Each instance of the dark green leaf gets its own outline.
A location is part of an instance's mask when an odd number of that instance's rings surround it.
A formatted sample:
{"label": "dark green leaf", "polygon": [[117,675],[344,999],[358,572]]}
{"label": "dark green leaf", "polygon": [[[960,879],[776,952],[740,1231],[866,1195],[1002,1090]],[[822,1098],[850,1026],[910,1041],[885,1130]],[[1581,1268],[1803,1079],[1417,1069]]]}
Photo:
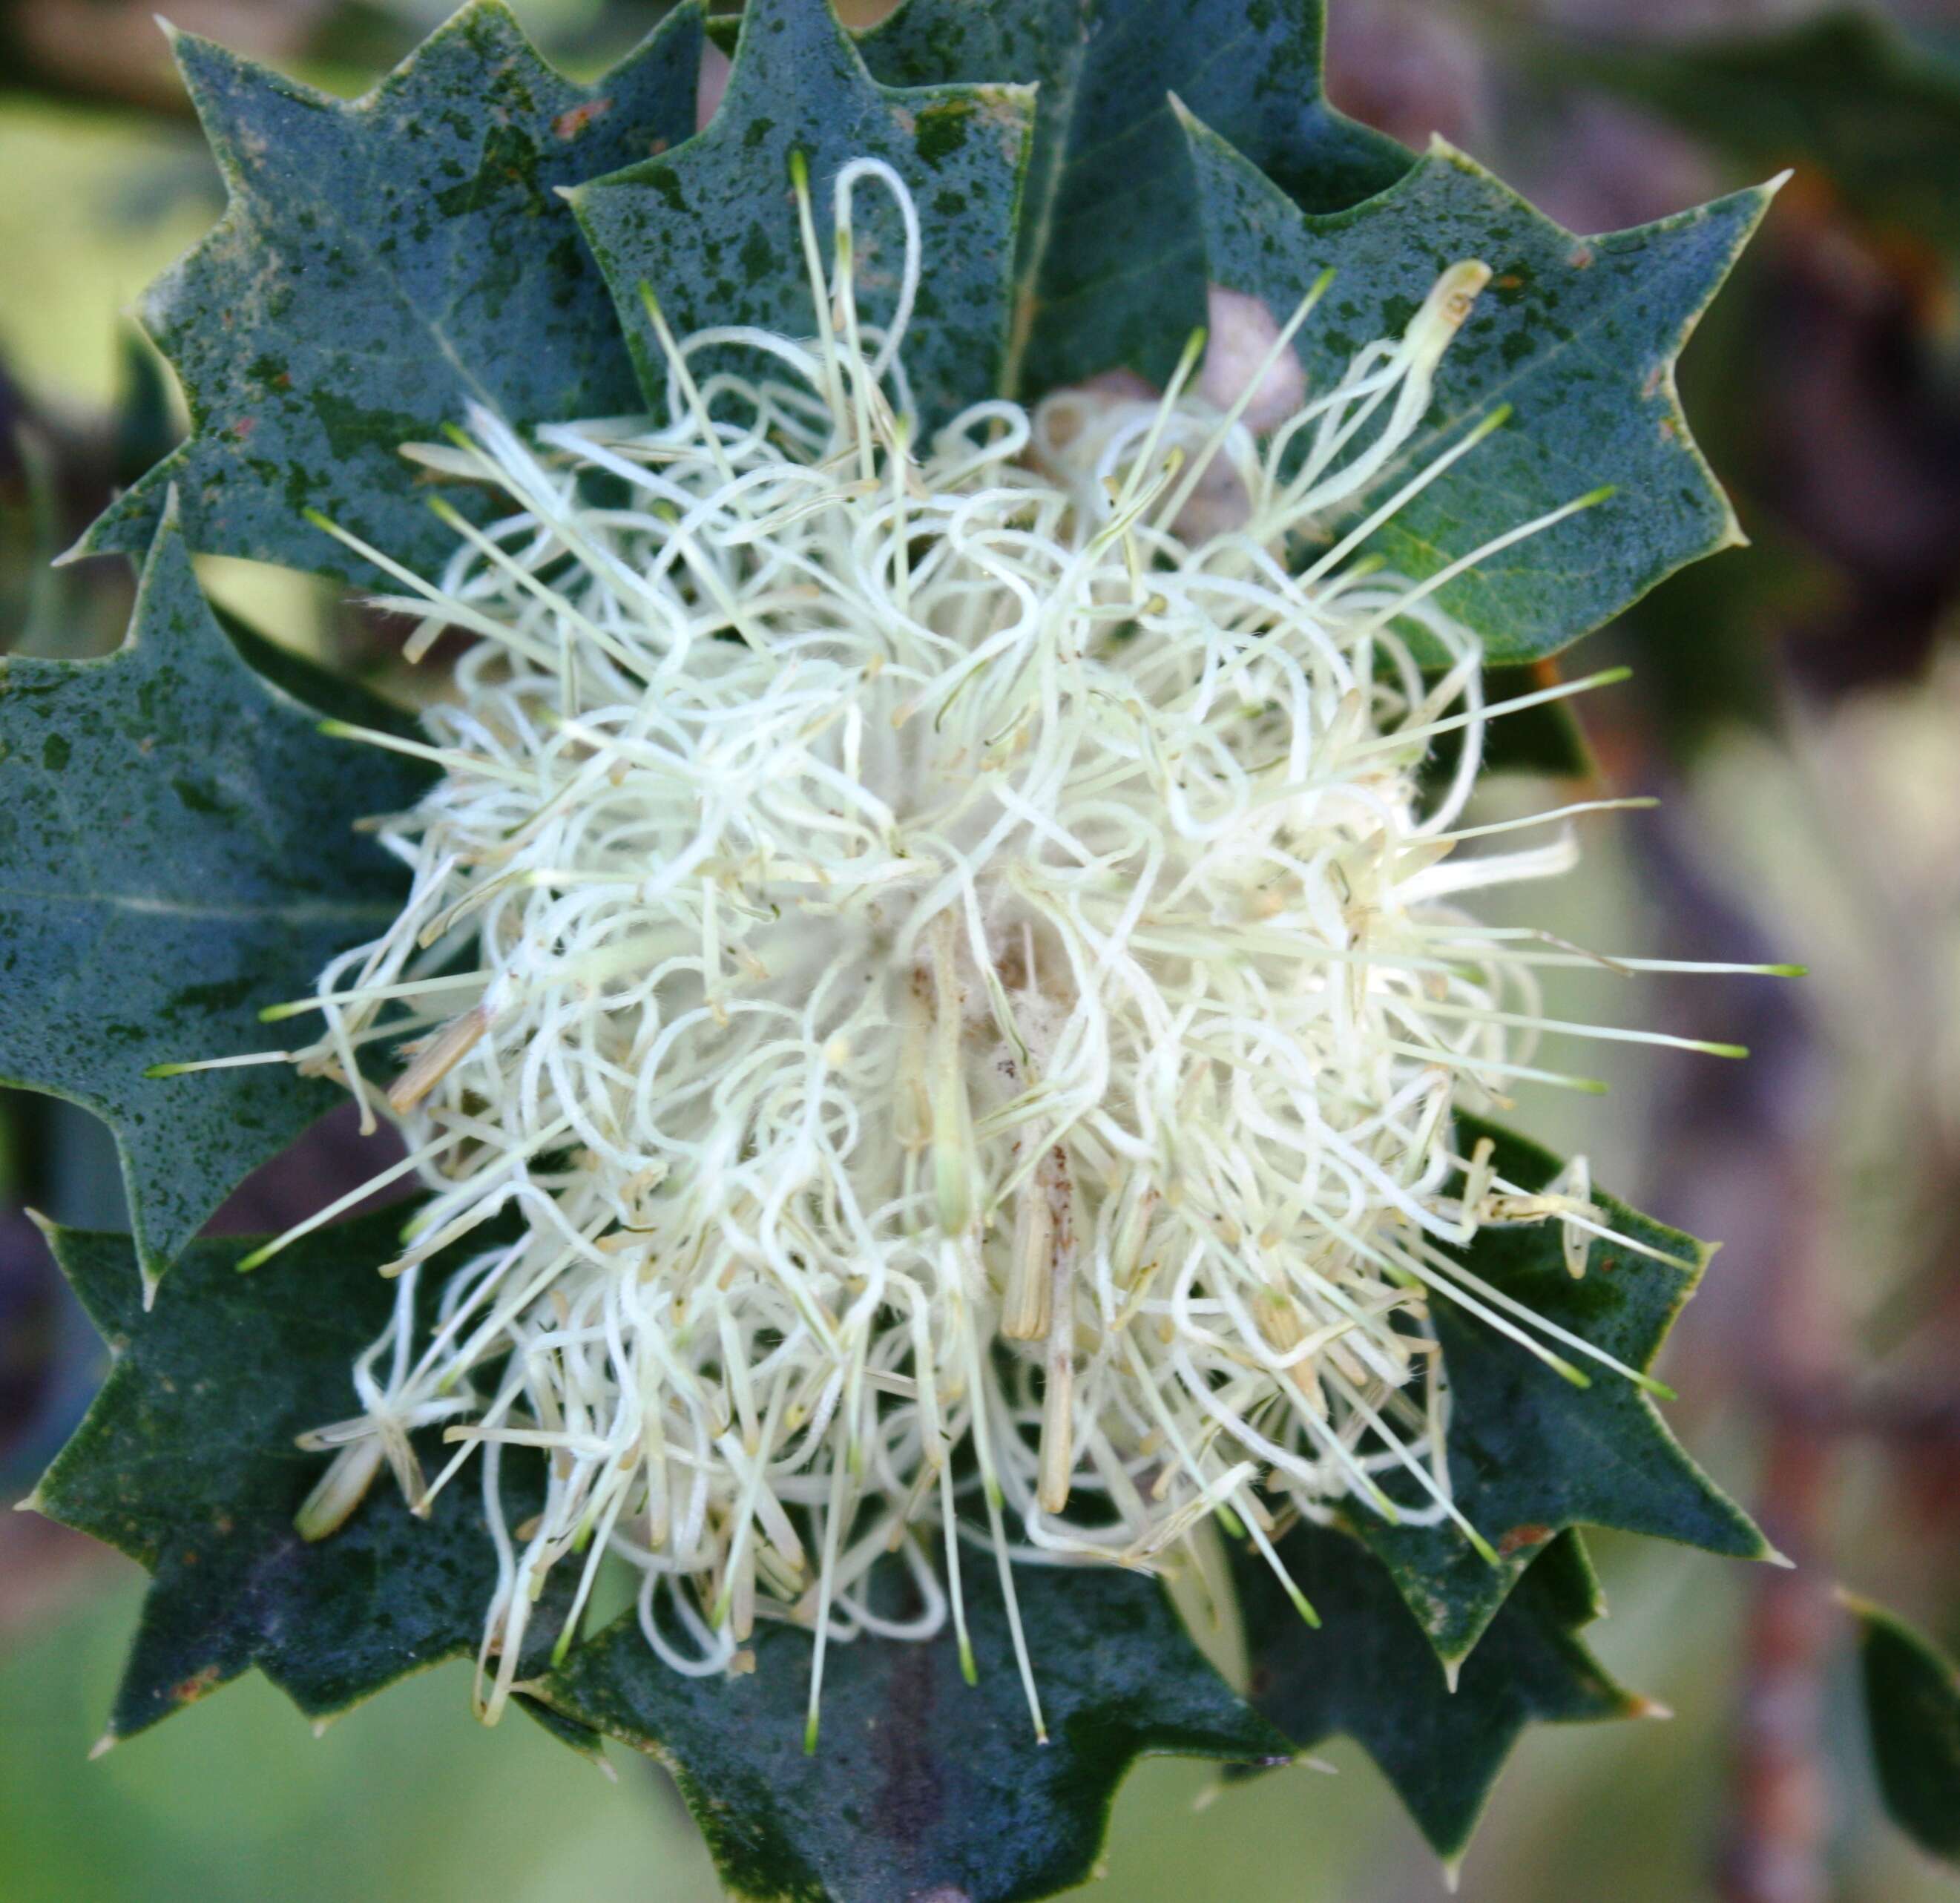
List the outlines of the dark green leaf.
{"label": "dark green leaf", "polygon": [[1439,142],[1398,185],[1349,212],[1306,215],[1214,131],[1189,120],[1211,276],[1231,288],[1257,296],[1284,321],[1325,269],[1337,272],[1332,288],[1296,344],[1313,387],[1328,387],[1354,352],[1374,339],[1399,334],[1441,270],[1456,261],[1481,259],[1495,275],[1442,363],[1432,410],[1357,511],[1396,488],[1502,405],[1511,406],[1511,421],[1397,513],[1369,543],[1398,571],[1419,581],[1504,533],[1610,484],[1616,492],[1605,501],[1488,560],[1441,589],[1440,603],[1481,636],[1493,663],[1525,660],[1553,651],[1602,624],[1675,568],[1740,539],[1733,514],[1693,443],[1674,389],[1674,363],[1683,341],[1766,208],[1769,192],[1753,189],[1637,230],[1584,240],[1562,231],[1470,160]]}
{"label": "dark green leaf", "polygon": [[1893,1820],[1926,1851],[1951,1863],[1960,1864],[1960,1672],[1915,1631],[1879,1606],[1847,1596],[1847,1603],[1860,1621],[1861,1665],[1867,1719],[1881,1796]]}
{"label": "dark green leaf", "polygon": [[[1569,702],[1554,701],[1501,717],[1493,723],[1484,742],[1483,758],[1486,771],[1530,772],[1554,777],[1583,778],[1595,771],[1595,762],[1582,725]],[[1536,692],[1559,678],[1555,669],[1545,673],[1532,667],[1487,669],[1483,685],[1487,705]]]}
{"label": "dark green leaf", "polygon": [[1580,78],[1640,100],[1756,170],[1806,164],[1821,172],[1838,202],[1873,229],[1911,234],[1949,254],[1960,253],[1960,196],[1952,187],[1960,173],[1960,60],[1917,43],[1876,12],[1860,8],[1829,13],[1780,30],[1694,41],[1668,47],[1558,48],[1548,61],[1554,73]]}
{"label": "dark green leaf", "polygon": [[341,1093],[273,1064],[150,1080],[146,1066],[263,1050],[273,1042],[256,1009],[307,991],[329,956],[380,931],[399,909],[399,870],[377,845],[348,829],[361,813],[398,810],[415,798],[424,776],[402,760],[319,736],[311,714],[256,676],[224,636],[200,594],[173,510],[168,509],[142,577],[129,642],[107,660],[79,663],[0,660],[0,1080],[65,1096],[105,1119],[117,1136],[145,1278],[153,1281],[234,1186],[339,1099]]}
{"label": "dark green leaf", "polygon": [[512,1702],[559,1742],[602,1768],[606,1765],[604,1735],[527,1693],[514,1694]]}
{"label": "dark green leaf", "polygon": [[[305,1237],[249,1277],[236,1272],[250,1240],[202,1240],[186,1252],[149,1313],[142,1312],[129,1238],[55,1231],[57,1258],[116,1357],[110,1375],[84,1423],[39,1485],[34,1502],[50,1516],[117,1546],[154,1574],[109,1730],[116,1738],[140,1730],[256,1665],[312,1717],[339,1713],[402,1675],[476,1647],[498,1572],[473,1474],[443,1491],[426,1521],[412,1517],[385,1471],[344,1527],[316,1545],[300,1540],[291,1518],[323,1470],[321,1457],[299,1452],[293,1437],[354,1411],[351,1364],[385,1326],[397,1293],[375,1270],[395,1252],[404,1214],[398,1208]],[[434,1294],[466,1249],[433,1262],[421,1281],[422,1319],[433,1313]],[[531,1507],[512,1480],[507,1507],[514,1520]],[[555,1621],[543,1616],[532,1626],[548,1646]]]}
{"label": "dark green leaf", "polygon": [[1266,1564],[1249,1547],[1233,1552],[1254,1703],[1303,1749],[1338,1733],[1354,1736],[1390,1780],[1430,1844],[1448,1864],[1459,1859],[1505,1759],[1526,1725],[1638,1716],[1656,1708],[1612,1682],[1577,1634],[1602,1611],[1589,1561],[1577,1533],[1562,1535],[1528,1569],[1452,1684],[1381,1565],[1360,1544],[1339,1531],[1303,1525],[1278,1545],[1279,1555],[1324,1622],[1317,1631],[1304,1623]]}
{"label": "dark green leaf", "polygon": [[951,1632],[926,1644],[865,1638],[828,1650],[820,1739],[813,1755],[802,1749],[813,1643],[806,1632],[778,1624],[758,1629],[753,1673],[733,1679],[684,1679],[660,1663],[631,1616],[575,1652],[562,1671],[531,1688],[563,1711],[658,1757],[674,1774],[730,1885],[743,1897],[820,1903],[910,1903],[958,1897],[966,1903],[1014,1903],[1079,1883],[1090,1876],[1115,1789],[1136,1755],[1157,1752],[1249,1760],[1284,1759],[1290,1749],[1204,1662],[1156,1583],[1108,1569],[1023,1569],[1016,1577],[1028,1644],[1050,1732],[1045,1745],[1035,1740],[992,1566],[982,1561],[964,1569],[970,1631],[981,1672],[977,1686],[963,1682]]}
{"label": "dark green leaf", "polygon": [[260,677],[289,699],[324,717],[414,740],[426,738],[415,715],[383,699],[355,679],[333,673],[306,656],[273,641],[236,613],[214,602],[210,611],[234,648]]}
{"label": "dark green leaf", "polygon": [[[1580,778],[1591,775],[1597,767],[1582,726],[1569,701],[1551,701],[1500,717],[1490,724],[1483,743],[1482,771],[1491,773],[1528,773],[1558,778]],[[1556,663],[1486,669],[1482,689],[1485,705],[1533,693],[1561,678]],[[1453,730],[1438,737],[1423,765],[1423,778],[1431,785],[1446,784],[1460,758],[1461,734]]]}
{"label": "dark green leaf", "polygon": [[1395,183],[1413,161],[1402,147],[1333,110],[1321,92],[1322,13],[1315,0],[909,0],[861,42],[871,72],[889,84],[1007,79],[1039,83],[1037,129],[1016,262],[1015,335],[1005,387],[1025,399],[1122,364],[1163,381],[1192,329],[1205,320],[1205,272],[1193,176],[1166,97],[1172,91],[1306,210],[1346,208]]}
{"label": "dark green leaf", "polygon": [[[1449,1386],[1449,1469],[1456,1504],[1501,1557],[1493,1567],[1452,1527],[1398,1526],[1357,1511],[1355,1527],[1384,1562],[1441,1660],[1452,1664],[1468,1657],[1532,1558],[1564,1529],[1582,1525],[1610,1526],[1682,1542],[1726,1556],[1772,1558],[1758,1530],[1682,1450],[1647,1395],[1622,1376],[1582,1359],[1591,1385],[1578,1388],[1480,1318],[1440,1296],[1431,1306]],[[1674,1259],[1664,1262],[1603,1240],[1594,1242],[1586,1276],[1575,1280],[1565,1268],[1557,1223],[1482,1229],[1464,1259],[1483,1280],[1632,1368],[1649,1370],[1672,1322],[1694,1290],[1709,1253],[1704,1246],[1595,1192],[1608,1225]],[[1492,1137],[1499,1173],[1529,1192],[1542,1188],[1557,1173],[1557,1160],[1535,1145],[1462,1119],[1461,1142]]]}
{"label": "dark green leaf", "polygon": [[84,539],[84,552],[147,547],[170,485],[180,491],[186,533],[196,548],[342,574],[351,559],[344,548],[301,518],[312,508],[410,565],[439,565],[454,539],[422,507],[402,442],[432,438],[473,399],[526,424],[619,411],[637,402],[608,295],[555,189],[632,162],[692,132],[700,43],[698,8],[683,5],[639,50],[593,88],[571,84],[544,64],[500,0],[475,0],[362,100],[347,105],[189,35],[177,37],[177,58],[229,186],[231,205],[214,232],[150,293],[145,321],[183,378],[196,425],[191,440],[113,505]]}
{"label": "dark green leaf", "polygon": [[[924,275],[903,358],[928,428],[997,388],[1006,343],[1013,228],[1032,113],[1026,90],[1008,86],[940,86],[898,91],[876,84],[825,0],[756,0],[748,8],[725,96],[709,127],[679,150],[583,187],[573,197],[579,217],[612,289],[650,402],[663,408],[668,373],[641,294],[650,285],[678,336],[712,325],[749,324],[794,336],[810,336],[816,325],[791,180],[790,156],[800,151],[808,166],[820,243],[830,252],[832,182],[845,163],[865,156],[889,163],[915,196],[924,232]],[[867,317],[889,313],[902,251],[902,228],[885,192],[868,183],[858,191],[857,281]]]}

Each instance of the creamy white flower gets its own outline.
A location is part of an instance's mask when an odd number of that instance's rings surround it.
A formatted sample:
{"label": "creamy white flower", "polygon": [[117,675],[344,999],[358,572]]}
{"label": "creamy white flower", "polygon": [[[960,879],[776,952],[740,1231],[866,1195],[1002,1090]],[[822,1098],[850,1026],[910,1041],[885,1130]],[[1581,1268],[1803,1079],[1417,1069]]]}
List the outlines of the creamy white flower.
{"label": "creamy white flower", "polygon": [[[1270,1546],[1284,1516],[1356,1509],[1460,1525],[1443,1451],[1448,1399],[1427,1311],[1438,1290],[1555,1367],[1611,1359],[1529,1314],[1448,1253],[1484,1220],[1561,1220],[1575,1274],[1602,1225],[1583,1173],[1529,1198],[1458,1145],[1454,1117],[1529,1080],[1584,1085],[1535,1063],[1539,1009],[1536,968],[1586,958],[1540,934],[1480,928],[1466,899],[1573,863],[1564,808],[1545,845],[1460,824],[1487,721],[1478,643],[1437,604],[1449,578],[1600,498],[1583,495],[1416,582],[1365,552],[1374,530],[1502,419],[1417,464],[1408,454],[1451,341],[1490,274],[1474,260],[1446,270],[1402,336],[1376,342],[1262,435],[1191,390],[1197,344],[1160,400],[1087,392],[978,405],[918,441],[902,348],[921,266],[916,214],[894,173],[859,161],[837,180],[834,272],[824,270],[807,186],[798,181],[819,335],[800,342],[733,326],[676,340],[648,300],[668,366],[663,418],[517,429],[484,411],[422,463],[499,493],[507,512],[483,530],[452,511],[456,556],[430,580],[342,536],[399,581],[424,632],[476,636],[421,743],[364,736],[433,760],[442,775],[415,810],[377,823],[414,878],[400,918],[323,974],[323,1036],[298,1058],[399,1124],[430,1199],[401,1260],[396,1321],[355,1370],[359,1411],[308,1440],[336,1456],[299,1522],[315,1538],[341,1523],[384,1462],[419,1511],[474,1458],[501,1565],[482,1657],[485,1711],[501,1707],[544,1575],[576,1569],[568,1640],[607,1554],[637,1569],[647,1640],[678,1672],[736,1668],[755,1618],[786,1615],[817,1631],[811,1729],[828,1641],[959,1629],[963,1540],[1013,1590],[1009,1557],[1159,1565],[1211,1514]],[[876,326],[857,308],[851,202],[865,189],[889,193],[908,232],[892,310]],[[433,1338],[412,1339],[414,1286],[428,1258],[499,1216],[510,1227],[443,1289]],[[1242,408],[1274,387],[1324,284],[1231,379]],[[542,1512],[508,1526],[499,1463],[508,1446],[546,1450]],[[896,1551],[917,1584],[914,1617],[879,1611],[867,1576]],[[383,1103],[372,1102],[359,1057],[378,1041],[408,1060]],[[434,1425],[454,1452],[425,1474],[409,1435]],[[1443,735],[1459,743],[1447,774],[1424,777]]]}

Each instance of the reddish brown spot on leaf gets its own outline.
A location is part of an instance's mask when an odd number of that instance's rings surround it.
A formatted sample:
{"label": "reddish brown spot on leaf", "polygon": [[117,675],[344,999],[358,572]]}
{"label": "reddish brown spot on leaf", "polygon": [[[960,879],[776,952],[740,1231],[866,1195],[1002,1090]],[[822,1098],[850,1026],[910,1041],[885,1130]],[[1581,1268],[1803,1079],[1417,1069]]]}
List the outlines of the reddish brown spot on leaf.
{"label": "reddish brown spot on leaf", "polygon": [[601,97],[573,107],[557,116],[552,122],[553,131],[560,139],[568,141],[581,135],[593,121],[610,110],[613,102],[610,97]]}
{"label": "reddish brown spot on leaf", "polygon": [[221,1682],[220,1668],[215,1663],[205,1666],[173,1686],[170,1695],[173,1704],[185,1705],[194,1702],[218,1688]]}
{"label": "reddish brown spot on leaf", "polygon": [[1524,1523],[1509,1529],[1496,1542],[1497,1549],[1500,1555],[1507,1557],[1523,1548],[1542,1545],[1552,1536],[1554,1529],[1547,1526],[1536,1523]]}

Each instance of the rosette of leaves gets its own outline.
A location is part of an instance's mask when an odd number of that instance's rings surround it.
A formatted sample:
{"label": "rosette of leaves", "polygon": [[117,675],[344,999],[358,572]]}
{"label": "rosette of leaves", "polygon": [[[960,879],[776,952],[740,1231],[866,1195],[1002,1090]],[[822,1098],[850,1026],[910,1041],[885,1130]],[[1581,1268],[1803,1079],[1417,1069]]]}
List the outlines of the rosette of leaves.
{"label": "rosette of leaves", "polygon": [[[410,563],[444,552],[399,444],[437,437],[473,401],[529,424],[628,410],[655,396],[644,281],[679,326],[793,323],[800,269],[784,163],[796,151],[819,182],[863,152],[889,161],[935,220],[936,255],[907,359],[928,413],[1123,368],[1161,377],[1220,285],[1285,313],[1331,265],[1330,318],[1298,345],[1310,379],[1405,320],[1444,264],[1478,256],[1494,273],[1420,446],[1433,455],[1508,405],[1513,425],[1392,520],[1381,552],[1419,580],[1459,547],[1602,481],[1619,495],[1443,591],[1496,665],[1538,664],[1737,531],[1672,394],[1675,354],[1764,208],[1757,191],[1605,237],[1566,233],[1456,151],[1412,154],[1332,110],[1320,91],[1319,0],[915,0],[854,38],[819,0],[751,0],[719,111],[696,130],[697,79],[711,29],[690,3],[594,84],[574,86],[542,62],[499,0],[476,0],[370,94],[346,104],[186,36],[175,52],[231,194],[220,225],[151,293],[144,320],[183,381],[192,435],[110,508],[80,551],[140,559],[143,582],[126,646],[102,663],[14,662],[0,672],[0,1080],[73,1097],[114,1130],[135,1212],[130,1239],[57,1234],[56,1250],[116,1357],[108,1384],[35,1504],[137,1556],[155,1577],[108,1736],[126,1736],[256,1665],[312,1714],[334,1712],[476,1640],[488,1535],[458,1495],[432,1526],[371,1502],[343,1539],[306,1545],[291,1526],[313,1474],[291,1437],[326,1413],[391,1300],[365,1231],[328,1229],[252,1277],[234,1275],[248,1245],[192,1239],[228,1192],[317,1115],[326,1099],[284,1069],[205,1072],[165,1100],[145,1074],[161,1061],[253,1049],[256,1003],[294,993],[396,897],[387,863],[350,825],[414,797],[413,769],[349,759],[313,732],[319,711],[387,724],[355,689],[212,617],[189,555],[240,555],[362,582],[317,512]],[[596,1630],[526,1681],[534,1710],[580,1749],[620,1739],[669,1765],[740,1894],[849,1902],[1036,1898],[1089,1875],[1114,1787],[1140,1752],[1182,1752],[1258,1766],[1344,1731],[1375,1756],[1444,1857],[1457,1857],[1505,1752],[1525,1724],[1634,1713],[1577,1636],[1599,1608],[1578,1528],[1610,1524],[1745,1557],[1765,1548],[1632,1387],[1574,1388],[1439,1302],[1456,1486],[1497,1548],[1494,1567],[1449,1538],[1371,1524],[1293,1535],[1325,1625],[1316,1634],[1243,1567],[1250,1701],[1206,1663],[1153,1580],[1111,1572],[1026,1568],[1018,1589],[1052,1739],[1036,1747],[1007,1672],[965,1684],[951,1645],[864,1640],[832,1660],[822,1751],[801,1753],[804,1634],[769,1628],[752,1675],[703,1681],[664,1673],[624,1628]],[[1484,1232],[1472,1250],[1475,1273],[1645,1370],[1694,1283],[1698,1248],[1617,1208],[1612,1219],[1659,1255],[1602,1252],[1583,1283],[1566,1275],[1555,1232]],[[973,1588],[975,1647],[1001,1653],[1002,1609]],[[1542,1183],[1557,1160],[1507,1141],[1507,1172]],[[1536,758],[1570,764],[1570,733],[1552,726]]]}

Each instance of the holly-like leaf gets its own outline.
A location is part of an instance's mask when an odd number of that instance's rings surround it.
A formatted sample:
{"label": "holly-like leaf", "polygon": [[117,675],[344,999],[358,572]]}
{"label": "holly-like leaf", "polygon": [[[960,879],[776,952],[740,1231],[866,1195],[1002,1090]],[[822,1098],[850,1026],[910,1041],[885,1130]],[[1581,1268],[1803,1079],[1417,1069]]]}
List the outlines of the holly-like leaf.
{"label": "holly-like leaf", "polygon": [[860,42],[870,71],[888,84],[1012,79],[1039,84],[1037,129],[1015,262],[1015,330],[1004,387],[1025,399],[1121,364],[1162,381],[1206,310],[1204,261],[1194,177],[1168,101],[1173,91],[1304,209],[1321,212],[1348,207],[1393,184],[1413,161],[1401,145],[1335,112],[1322,93],[1322,7],[1312,0],[909,0]]}
{"label": "holly-like leaf", "polygon": [[1702,40],[1668,46],[1555,47],[1546,61],[1552,72],[1615,90],[1657,110],[1755,170],[1807,164],[1821,174],[1834,200],[1875,231],[1914,237],[1952,256],[1960,253],[1960,196],[1951,187],[1960,170],[1960,58],[1936,45],[1920,43],[1877,12],[1857,8],[1827,13],[1777,30]]}
{"label": "holly-like leaf", "polygon": [[[1621,1375],[1562,1351],[1589,1373],[1589,1386],[1578,1387],[1481,1319],[1439,1294],[1431,1308],[1449,1386],[1447,1462],[1456,1504],[1500,1556],[1493,1567],[1452,1526],[1399,1524],[1357,1510],[1354,1527],[1383,1562],[1443,1661],[1452,1665],[1469,1656],[1529,1562],[1565,1529],[1583,1525],[1609,1526],[1688,1543],[1717,1554],[1757,1560],[1775,1557],[1758,1529],[1681,1449],[1647,1393]],[[1645,1373],[1699,1280],[1710,1252],[1704,1246],[1595,1192],[1608,1226],[1669,1258],[1664,1261],[1596,1239],[1582,1279],[1567,1270],[1557,1222],[1481,1230],[1463,1259],[1484,1281],[1631,1367]],[[1462,1119],[1460,1141],[1492,1138],[1498,1173],[1529,1192],[1541,1189],[1558,1171],[1557,1159],[1532,1144]]]}
{"label": "holly-like leaf", "polygon": [[819,1744],[807,1755],[803,1738],[813,1647],[809,1634],[781,1624],[758,1628],[753,1672],[735,1679],[686,1679],[660,1664],[631,1616],[574,1652],[562,1670],[530,1688],[562,1711],[657,1757],[675,1775],[730,1885],[742,1897],[809,1903],[1017,1903],[1083,1882],[1091,1873],[1116,1785],[1138,1755],[1166,1752],[1245,1761],[1284,1761],[1291,1749],[1203,1660],[1156,1582],[1107,1569],[1020,1569],[1016,1580],[1027,1644],[1050,1734],[1045,1745],[1034,1736],[992,1565],[966,1567],[966,1605],[980,1676],[966,1684],[951,1631],[928,1643],[864,1638],[827,1650]]}
{"label": "holly-like leaf", "polygon": [[[320,1457],[298,1451],[294,1436],[352,1411],[352,1363],[387,1324],[398,1292],[375,1268],[396,1252],[403,1214],[397,1208],[304,1237],[249,1277],[236,1271],[253,1243],[235,1238],[201,1241],[186,1251],[147,1314],[141,1308],[129,1238],[54,1230],[56,1257],[115,1356],[110,1375],[81,1426],[38,1485],[33,1504],[52,1517],[119,1548],[153,1574],[132,1654],[113,1707],[109,1736],[132,1735],[256,1665],[313,1717],[339,1713],[404,1675],[476,1647],[498,1575],[474,1475],[440,1494],[427,1520],[412,1517],[385,1470],[345,1526],[317,1544],[300,1539],[292,1516],[323,1470]],[[423,1271],[419,1319],[428,1321],[444,1276],[469,1251],[460,1246]],[[514,1522],[542,1498],[517,1467],[507,1480],[507,1510]],[[547,1614],[532,1626],[547,1647],[556,1625]]]}
{"label": "holly-like leaf", "polygon": [[331,955],[377,934],[398,911],[400,870],[377,846],[349,830],[355,817],[411,804],[425,776],[404,760],[322,738],[310,711],[253,673],[214,619],[199,591],[172,504],[144,570],[128,642],[111,657],[83,663],[0,660],[0,1081],[67,1096],[103,1117],[116,1135],[145,1281],[151,1283],[235,1185],[342,1099],[334,1087],[274,1064],[154,1080],[147,1066],[263,1051],[273,1042],[256,1007],[307,993]]}
{"label": "holly-like leaf", "polygon": [[1860,1661],[1867,1720],[1881,1796],[1894,1822],[1929,1854],[1960,1866],[1960,1670],[1914,1630],[1879,1606],[1847,1596],[1847,1604],[1859,1621]]}
{"label": "holly-like leaf", "polygon": [[700,44],[699,7],[683,4],[640,49],[593,87],[572,84],[542,61],[501,0],[475,0],[360,101],[342,103],[187,34],[175,37],[177,57],[231,191],[228,209],[212,233],[148,294],[144,321],[182,377],[195,425],[190,440],[112,505],[84,539],[81,553],[147,547],[171,485],[180,492],[186,532],[196,548],[345,575],[348,551],[301,517],[315,509],[409,565],[439,567],[454,538],[423,508],[402,443],[434,438],[475,399],[526,424],[619,412],[638,401],[606,291],[556,189],[645,157],[692,133]]}
{"label": "holly-like leaf", "polygon": [[1249,1692],[1255,1704],[1303,1749],[1338,1733],[1354,1736],[1385,1774],[1437,1854],[1451,1866],[1461,1857],[1504,1761],[1526,1725],[1641,1716],[1657,1708],[1614,1683],[1577,1634],[1604,1609],[1579,1535],[1561,1535],[1531,1565],[1452,1683],[1379,1563],[1358,1542],[1338,1530],[1303,1525],[1278,1545],[1277,1553],[1323,1622],[1317,1631],[1306,1625],[1265,1562],[1249,1547],[1233,1552],[1249,1666]]}
{"label": "holly-like leaf", "polygon": [[[1013,224],[1031,126],[1032,103],[1026,88],[1002,85],[941,85],[897,91],[877,84],[825,0],[752,0],[721,104],[707,129],[678,150],[580,188],[571,199],[609,284],[649,401],[663,408],[668,372],[641,291],[652,289],[677,336],[710,326],[749,324],[794,336],[813,335],[816,323],[791,176],[793,154],[806,163],[826,259],[832,250],[831,184],[851,160],[870,157],[889,164],[914,194],[922,225],[925,268],[903,358],[928,429],[998,388],[1007,339]],[[867,320],[889,317],[896,301],[903,231],[886,193],[870,180],[858,187],[854,277]]]}
{"label": "holly-like leaf", "polygon": [[1768,206],[1770,188],[1752,189],[1635,230],[1583,240],[1565,231],[1441,141],[1398,184],[1351,211],[1306,215],[1217,133],[1187,114],[1211,278],[1261,300],[1284,322],[1325,269],[1336,272],[1331,289],[1295,342],[1312,387],[1329,387],[1355,352],[1374,339],[1399,335],[1443,269],[1462,259],[1482,259],[1494,275],[1442,362],[1431,411],[1354,509],[1357,515],[1403,484],[1505,404],[1510,421],[1399,510],[1368,543],[1396,571],[1419,581],[1546,513],[1610,487],[1608,499],[1477,564],[1440,590],[1439,601],[1479,635],[1492,663],[1527,660],[1558,649],[1605,622],[1675,569],[1742,539],[1734,514],[1692,441],[1675,390],[1678,349]]}

